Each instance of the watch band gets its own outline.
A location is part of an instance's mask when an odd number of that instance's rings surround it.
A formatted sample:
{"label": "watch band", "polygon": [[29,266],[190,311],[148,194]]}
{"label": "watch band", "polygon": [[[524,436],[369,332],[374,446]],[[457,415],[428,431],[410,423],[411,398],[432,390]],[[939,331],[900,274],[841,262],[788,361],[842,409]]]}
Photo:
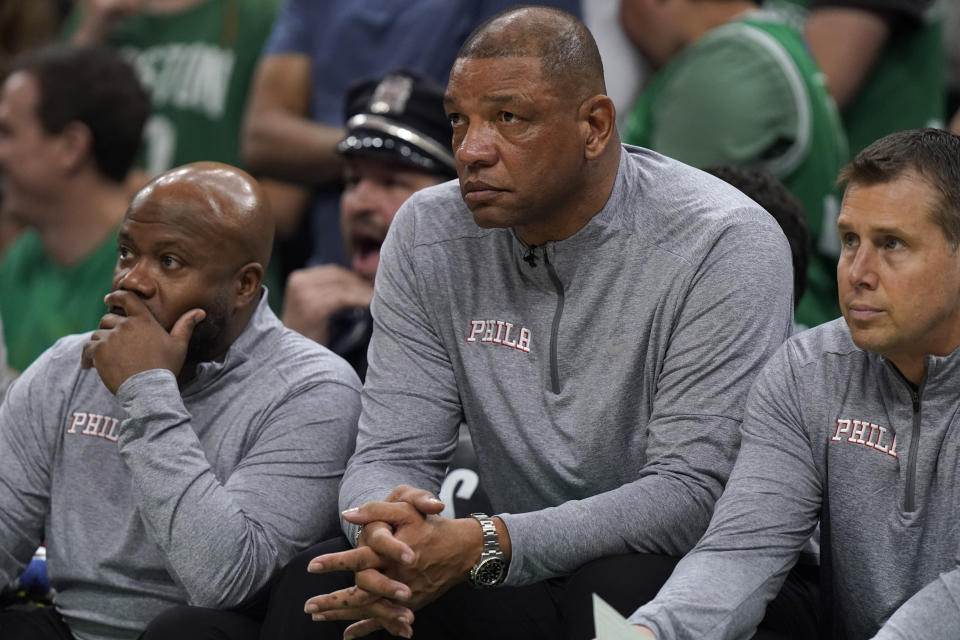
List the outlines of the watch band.
{"label": "watch band", "polygon": [[479,561],[470,569],[469,580],[472,586],[479,588],[484,588],[496,586],[502,583],[506,575],[506,563],[501,549],[495,524],[490,516],[482,513],[474,513],[470,515],[481,524],[483,537],[483,549]]}

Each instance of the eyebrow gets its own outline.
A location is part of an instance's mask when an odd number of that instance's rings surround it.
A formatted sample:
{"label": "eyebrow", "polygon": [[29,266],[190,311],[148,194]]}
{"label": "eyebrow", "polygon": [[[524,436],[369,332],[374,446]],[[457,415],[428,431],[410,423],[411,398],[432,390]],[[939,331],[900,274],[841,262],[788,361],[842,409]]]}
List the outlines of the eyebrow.
{"label": "eyebrow", "polygon": [[[870,228],[867,230],[870,234],[879,235],[885,235],[904,236],[908,235],[907,230],[902,228],[890,227],[877,227],[875,228]],[[851,226],[845,223],[842,220],[838,220],[837,225],[837,231],[851,231]]]}
{"label": "eyebrow", "polygon": [[[505,94],[501,95],[484,96],[480,98],[480,102],[490,102],[498,104],[505,104],[516,100],[517,96],[513,94]],[[443,101],[445,105],[449,105],[455,102],[455,99],[449,95],[445,95]]]}
{"label": "eyebrow", "polygon": [[[179,248],[183,248],[180,240],[161,240],[152,244],[152,249],[155,250],[160,249],[160,250],[172,247]],[[133,238],[127,233],[123,232],[118,232],[118,242],[120,241],[132,244],[136,244]]]}

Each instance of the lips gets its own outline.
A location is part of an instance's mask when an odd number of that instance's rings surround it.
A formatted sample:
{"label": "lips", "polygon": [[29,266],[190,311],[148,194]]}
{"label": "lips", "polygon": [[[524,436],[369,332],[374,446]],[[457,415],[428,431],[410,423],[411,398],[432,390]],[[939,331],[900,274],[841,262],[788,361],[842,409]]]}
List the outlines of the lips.
{"label": "lips", "polygon": [[375,229],[370,225],[362,229],[353,229],[349,235],[351,266],[353,270],[364,275],[372,276],[378,267],[380,250],[385,236],[385,230]]}
{"label": "lips", "polygon": [[473,180],[464,183],[461,189],[462,195],[465,201],[469,204],[475,204],[488,201],[496,197],[504,191],[488,183],[477,180]]}
{"label": "lips", "polygon": [[852,303],[847,306],[849,316],[852,320],[865,321],[872,319],[885,312],[883,309],[864,303]]}

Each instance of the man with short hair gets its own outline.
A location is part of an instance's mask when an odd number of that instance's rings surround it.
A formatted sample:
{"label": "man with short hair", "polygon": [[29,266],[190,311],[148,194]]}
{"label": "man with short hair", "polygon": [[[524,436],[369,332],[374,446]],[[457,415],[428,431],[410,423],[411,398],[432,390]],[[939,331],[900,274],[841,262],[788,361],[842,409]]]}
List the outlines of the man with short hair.
{"label": "man with short hair", "polygon": [[[358,443],[340,489],[347,536],[357,548],[336,540],[303,553],[288,566],[275,588],[262,637],[341,637],[343,624],[311,624],[303,610],[328,621],[355,620],[346,632],[352,638],[380,629],[406,637],[590,638],[590,594],[595,589],[611,600],[640,586],[654,592],[704,529],[735,457],[743,401],[754,374],[790,331],[792,281],[789,251],[776,222],[743,194],[709,175],[650,151],[620,145],[595,41],[582,23],[563,11],[527,6],[499,14],[476,30],[459,51],[445,96],[459,180],[418,191],[399,209],[381,253],[372,308],[374,322]],[[495,517],[439,518],[443,506],[435,497],[463,422],[468,424]],[[303,573],[313,552],[312,571],[348,570],[312,577]]]}
{"label": "man with short hair", "polygon": [[125,180],[140,144],[143,125],[149,111],[149,101],[128,64],[104,47],[57,46],[42,49],[18,59],[0,89],[0,179],[2,183],[4,212],[29,227],[9,248],[0,262],[0,313],[4,318],[9,364],[20,372],[61,336],[94,328],[102,312],[102,298],[110,289],[110,278],[116,256],[115,231],[131,199]]}
{"label": "man with short hair", "polygon": [[349,269],[334,263],[295,271],[289,276],[285,293],[283,319],[285,325],[327,346],[350,362],[363,380],[367,367],[366,352],[374,324],[369,310],[381,247],[398,208],[416,191],[456,177],[454,159],[449,147],[450,126],[443,111],[443,89],[425,77],[411,71],[394,71],[381,78],[362,81],[350,88],[344,105],[346,135],[336,148],[345,161],[344,188],[340,201],[341,231],[349,261]]}
{"label": "man with short hair", "polygon": [[960,638],[960,566],[958,562],[960,489],[954,479],[960,459],[956,392],[960,366],[960,137],[942,130],[921,129],[892,134],[865,148],[840,175],[847,186],[837,227],[843,247],[837,274],[843,318],[793,337],[777,352],[758,377],[747,403],[740,456],[705,536],[681,563],[655,600],[639,609],[630,619],[662,639],[748,637],[818,520],[821,524],[822,608],[827,620],[825,638]]}
{"label": "man with short hair", "polygon": [[220,163],[196,163],[163,174],[137,193],[118,231],[118,259],[105,313],[96,332],[62,338],[10,386],[0,412],[0,581],[9,582],[27,562],[40,541],[46,540],[50,582],[56,590],[55,608],[0,611],[0,635],[4,638],[108,640],[135,638],[160,611],[187,602],[224,609],[245,602],[292,554],[337,531],[336,488],[355,441],[360,383],[345,361],[283,326],[268,307],[261,281],[272,247],[273,221],[259,185],[244,172]]}

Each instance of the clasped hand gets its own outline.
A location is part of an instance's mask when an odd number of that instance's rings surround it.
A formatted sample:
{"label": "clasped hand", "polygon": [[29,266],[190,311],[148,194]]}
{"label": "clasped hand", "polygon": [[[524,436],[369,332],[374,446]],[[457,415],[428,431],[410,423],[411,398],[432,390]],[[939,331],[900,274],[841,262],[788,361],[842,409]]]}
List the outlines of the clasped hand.
{"label": "clasped hand", "polygon": [[394,635],[411,638],[414,612],[466,578],[470,568],[479,557],[482,547],[482,533],[478,522],[471,518],[452,520],[439,517],[444,505],[429,492],[401,484],[382,502],[370,502],[342,514],[348,522],[364,526],[356,549],[320,556],[311,561],[307,571],[315,573],[346,570],[355,572],[356,586],[311,598],[306,602],[305,612],[313,614],[313,620],[360,620],[345,630],[344,638],[361,637],[382,628]]}
{"label": "clasped hand", "polygon": [[160,368],[171,370],[177,377],[183,366],[190,338],[194,328],[206,315],[202,309],[192,309],[181,315],[168,333],[159,323],[139,296],[130,291],[118,290],[106,295],[105,301],[110,311],[102,317],[99,327],[83,347],[81,364],[82,368],[95,367],[104,384],[113,394],[130,377],[143,371]]}

